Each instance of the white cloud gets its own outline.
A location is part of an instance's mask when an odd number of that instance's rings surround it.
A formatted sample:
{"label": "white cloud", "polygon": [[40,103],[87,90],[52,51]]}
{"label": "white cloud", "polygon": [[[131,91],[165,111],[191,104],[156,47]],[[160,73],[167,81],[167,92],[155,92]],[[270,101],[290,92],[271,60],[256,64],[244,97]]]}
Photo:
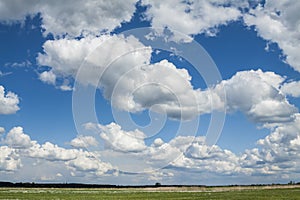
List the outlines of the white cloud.
{"label": "white cloud", "polygon": [[68,162],[67,163],[68,167],[72,170],[73,170],[73,173],[76,173],[76,171],[83,172],[92,172],[96,174],[98,176],[100,176],[106,173],[111,170],[115,170],[111,164],[104,162],[103,162],[97,158],[94,157],[93,154],[85,151],[78,151],[75,159]]}
{"label": "white cloud", "polygon": [[224,150],[216,145],[212,146],[207,146],[205,143],[205,137],[177,137],[172,140],[169,144],[178,149],[181,149],[183,155],[174,160],[169,167],[172,168],[178,168],[182,170],[191,170],[201,172],[212,172],[222,174],[230,174],[247,173],[240,168],[238,156],[228,150]]}
{"label": "white cloud", "polygon": [[[191,78],[186,69],[178,69],[166,59],[154,64],[150,64],[152,49],[145,46],[132,36],[128,37],[112,35],[114,36],[104,35],[96,38],[90,37],[79,40],[62,39],[46,42],[43,47],[45,53],[38,56],[37,60],[40,65],[44,65],[52,67],[51,71],[58,77],[76,77],[76,81],[83,84],[90,84],[103,90],[103,96],[107,99],[116,107],[122,110],[133,112],[141,111],[155,105],[157,112],[163,112],[167,113],[169,117],[176,119],[188,119],[194,117],[200,113],[206,113],[211,111],[211,101],[215,101],[214,106],[218,108],[223,107],[222,102],[217,96],[211,97],[212,94],[208,91],[203,92],[199,90],[194,90],[191,84]],[[85,59],[84,64],[80,64]]]}
{"label": "white cloud", "polygon": [[287,57],[283,59],[297,71],[300,71],[300,60],[298,54],[300,50],[300,24],[300,19],[299,14],[300,2],[291,0],[286,1],[274,0],[267,0],[264,5],[257,6],[255,9],[251,9],[248,14],[244,14],[244,19],[245,23],[249,26],[255,26],[259,36],[267,40],[278,44],[278,46],[283,50],[283,54]]}
{"label": "white cloud", "polygon": [[0,127],[0,135],[5,133],[5,128],[4,127]]}
{"label": "white cloud", "polygon": [[8,75],[12,74],[12,72],[4,72],[0,71],[0,78]]}
{"label": "white cloud", "polygon": [[22,166],[21,161],[19,158],[19,156],[14,149],[6,146],[0,146],[0,172],[3,171],[14,171],[21,167]]}
{"label": "white cloud", "polygon": [[219,85],[216,86],[215,90],[216,94],[220,88],[222,89],[224,88],[226,92],[226,100],[227,106],[229,111],[234,111],[239,110],[245,113],[246,117],[247,116],[256,122],[263,123],[271,123],[291,121],[295,118],[294,114],[297,113],[297,108],[289,103],[284,95],[280,90],[281,83],[286,79],[272,72],[264,72],[260,70],[251,70],[247,71],[237,72],[234,76],[227,80],[222,81]]}
{"label": "white cloud", "polygon": [[63,91],[72,91],[73,89],[71,86],[67,85],[61,85],[59,88]]}
{"label": "white cloud", "polygon": [[46,71],[42,72],[39,76],[39,79],[44,82],[50,84],[55,85],[56,79],[56,75],[51,71]]}
{"label": "white cloud", "polygon": [[[146,16],[148,20],[151,20],[152,27],[163,28],[167,27],[174,30],[188,35],[202,33],[206,33],[210,35],[214,35],[219,25],[227,25],[230,21],[237,20],[241,15],[241,11],[240,13],[239,7],[247,7],[248,5],[247,1],[220,1],[216,0],[212,1],[207,1],[203,0],[199,1],[190,0],[192,1],[169,0],[163,1],[143,0],[142,3],[149,6],[146,12]],[[232,6],[225,6],[229,4]]]}
{"label": "white cloud", "polygon": [[[0,171],[9,171],[24,170],[28,169],[32,170],[41,166],[48,167],[53,167],[55,163],[61,163],[59,166],[70,170],[75,175],[82,172],[90,173],[97,176],[101,176],[111,171],[118,171],[111,164],[101,161],[98,157],[97,159],[93,156],[95,152],[89,153],[91,152],[70,148],[72,149],[67,149],[51,143],[46,141],[44,144],[40,144],[36,141],[30,139],[29,135],[25,134],[22,127],[13,127],[8,133],[2,142],[7,146],[0,146]],[[59,179],[62,175],[54,176],[48,174],[44,174],[44,178],[50,178],[54,180]],[[97,142],[88,137],[83,137],[88,139],[90,143]],[[78,147],[78,141],[77,143],[73,141]],[[24,165],[25,169],[21,169]],[[38,171],[40,169],[35,169]]]}
{"label": "white cloud", "polygon": [[297,113],[295,121],[287,123],[282,124],[273,130],[269,135],[264,138],[257,141],[257,143],[260,148],[255,148],[251,150],[246,150],[244,155],[241,158],[241,165],[245,168],[250,168],[254,171],[251,173],[266,174],[274,174],[283,173],[300,172],[299,166],[300,140],[300,115]]}
{"label": "white cloud", "polygon": [[[245,113],[248,117],[257,122],[264,123],[274,123],[278,122],[291,121],[297,111],[296,107],[289,103],[280,88],[285,79],[282,77],[272,72],[263,72],[260,70],[239,72],[229,79],[224,81],[212,88],[203,91],[199,89],[194,90],[191,81],[191,77],[186,69],[177,69],[175,65],[166,60],[151,64],[150,63],[152,48],[146,47],[133,37],[115,36],[109,36],[105,35],[98,38],[94,38],[90,37],[79,40],[74,40],[64,39],[52,41],[47,41],[44,45],[44,54],[40,54],[37,59],[40,65],[46,65],[52,67],[51,71],[57,76],[68,77],[70,76],[74,78],[77,71],[77,82],[84,84],[89,84],[102,89],[103,95],[106,99],[111,100],[113,106],[122,110],[133,112],[141,111],[155,106],[154,111],[158,112],[165,113],[171,118],[176,119],[190,119],[200,114],[209,113],[213,110],[222,110],[225,105],[225,97],[222,91],[226,90],[226,97],[227,109],[231,111],[239,110]],[[91,53],[79,70],[80,64],[91,51]]]}
{"label": "white cloud", "polygon": [[4,141],[5,143],[6,144],[13,148],[20,149],[28,148],[32,146],[33,145],[31,140],[29,136],[23,132],[23,128],[21,127],[14,127],[8,132]]}
{"label": "white cloud", "polygon": [[91,129],[92,128],[97,131],[101,138],[105,141],[106,147],[112,149],[116,151],[125,152],[138,152],[142,151],[146,149],[146,146],[144,142],[145,134],[142,132],[138,130],[130,131],[126,131],[122,130],[120,126],[118,124],[112,123],[111,124],[105,125],[106,126],[99,124],[87,124],[86,127],[87,128]]}
{"label": "white cloud", "polygon": [[282,85],[281,90],[281,91],[287,95],[290,95],[294,97],[300,97],[300,81],[292,81],[294,82],[289,82]]}
{"label": "white cloud", "polygon": [[156,138],[153,143],[154,146],[157,147],[161,146],[165,143],[164,142],[161,138]]}
{"label": "white cloud", "polygon": [[1,84],[0,86],[0,114],[12,114],[16,112],[20,109],[18,105],[19,104],[19,100],[18,95],[15,94],[15,93],[8,91],[10,92],[5,93],[5,89]]}
{"label": "white cloud", "polygon": [[98,144],[97,140],[92,136],[85,136],[79,135],[79,136],[73,139],[70,143],[71,146],[77,148],[87,148],[91,146],[97,146]]}
{"label": "white cloud", "polygon": [[[66,77],[70,76],[75,78],[76,75],[82,63],[84,68],[77,79],[79,82],[86,84],[98,85],[98,80],[101,76],[101,74],[108,66],[112,62],[116,60],[120,56],[137,49],[144,48],[143,50],[124,58],[120,58],[124,62],[121,66],[126,70],[138,65],[150,62],[151,53],[151,49],[144,46],[135,38],[130,36],[126,38],[122,35],[119,36],[115,35],[103,35],[100,37],[87,37],[79,40],[73,39],[69,39],[49,40],[44,43],[43,47],[44,53],[37,56],[37,61],[40,65],[49,66],[52,68],[52,72],[58,76]],[[82,62],[88,58],[84,63]]]}
{"label": "white cloud", "polygon": [[10,1],[0,1],[0,21],[3,21],[8,23],[17,20],[25,20],[25,16],[28,15],[33,12],[35,4],[36,5],[38,1],[39,0],[30,0],[27,2],[21,3],[17,0],[14,0]]}
{"label": "white cloud", "polygon": [[[104,140],[109,143],[109,159],[106,156],[106,150],[88,152],[81,149],[67,149],[48,142],[41,144],[31,140],[29,136],[23,133],[22,127],[16,127],[10,130],[6,137],[4,141],[6,141],[13,137],[17,136],[31,145],[27,145],[21,144],[9,147],[7,146],[0,146],[0,171],[14,171],[24,173],[25,169],[36,169],[42,166],[60,167],[60,171],[64,166],[64,176],[68,172],[74,177],[86,177],[90,176],[97,177],[119,176],[118,169],[128,164],[128,160],[113,165],[106,161],[104,162],[99,158],[104,156],[105,160],[121,160],[127,158],[128,154],[119,154],[116,152],[134,152],[135,159],[144,161],[145,167],[148,167],[143,170],[154,172],[148,175],[144,175],[150,180],[170,180],[171,182],[178,178],[176,174],[181,174],[186,172],[199,173],[210,173],[216,175],[252,176],[271,175],[276,176],[279,174],[288,176],[292,173],[300,172],[299,165],[300,137],[299,114],[296,114],[296,118],[294,122],[283,123],[273,130],[271,134],[262,139],[257,142],[259,148],[248,150],[240,156],[228,150],[223,149],[216,145],[210,147],[205,144],[205,137],[177,136],[167,143],[158,138],[150,146],[146,146],[142,139],[144,135],[141,131],[123,131],[120,126],[113,124],[105,125],[93,124],[86,124],[87,128],[93,129],[103,136]],[[53,173],[44,174],[43,178],[54,180],[61,180],[61,175],[55,176],[59,172],[53,171]],[[162,170],[152,171],[150,170],[158,168]],[[141,166],[133,166],[132,169],[138,168]],[[14,144],[19,143],[14,140]]]}
{"label": "white cloud", "polygon": [[33,158],[38,158],[53,161],[67,161],[72,160],[76,158],[76,150],[74,149],[66,149],[58,146],[49,142],[47,142],[41,145],[35,142],[34,141],[34,145],[30,148],[28,150],[28,155]]}
{"label": "white cloud", "polygon": [[112,1],[108,2],[103,0],[99,1],[69,0],[63,2],[42,1],[32,0],[25,2],[21,2],[12,0],[14,1],[0,1],[0,21],[12,22],[16,20],[23,21],[26,15],[35,15],[40,12],[42,20],[42,26],[45,30],[45,34],[51,33],[55,36],[63,36],[67,34],[68,36],[75,37],[88,34],[99,35],[104,31],[111,31],[122,24],[122,22],[128,22],[132,17],[135,10],[135,6],[136,0],[124,1]]}

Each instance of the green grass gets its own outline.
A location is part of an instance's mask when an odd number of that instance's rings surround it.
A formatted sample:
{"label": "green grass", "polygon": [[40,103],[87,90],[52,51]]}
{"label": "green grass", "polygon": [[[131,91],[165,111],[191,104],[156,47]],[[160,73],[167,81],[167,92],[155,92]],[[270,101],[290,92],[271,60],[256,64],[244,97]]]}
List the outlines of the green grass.
{"label": "green grass", "polygon": [[41,200],[60,199],[68,199],[72,200],[87,199],[91,200],[96,199],[229,199],[233,200],[246,199],[255,199],[259,200],[268,199],[277,200],[282,199],[293,200],[300,199],[300,188],[282,189],[257,189],[217,191],[211,190],[187,191],[150,191],[135,189],[51,189],[29,188],[0,188],[0,199],[28,199],[33,200],[37,199]]}

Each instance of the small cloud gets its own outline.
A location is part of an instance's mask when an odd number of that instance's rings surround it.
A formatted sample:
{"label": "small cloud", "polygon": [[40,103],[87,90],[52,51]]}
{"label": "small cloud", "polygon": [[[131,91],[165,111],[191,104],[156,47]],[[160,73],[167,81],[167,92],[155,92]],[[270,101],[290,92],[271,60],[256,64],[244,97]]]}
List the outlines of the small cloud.
{"label": "small cloud", "polygon": [[72,91],[73,89],[71,86],[67,85],[61,85],[59,88],[63,91]]}
{"label": "small cloud", "polygon": [[94,137],[90,136],[83,136],[81,135],[73,139],[70,143],[71,146],[77,148],[86,148],[92,146],[97,146],[98,144],[97,140]]}
{"label": "small cloud", "polygon": [[0,77],[2,77],[12,74],[12,72],[4,72],[0,71]]}
{"label": "small cloud", "polygon": [[0,86],[0,114],[13,114],[17,112],[20,109],[18,105],[19,103],[19,97],[15,93],[11,92],[10,91],[6,92],[4,87],[1,84]]}
{"label": "small cloud", "polygon": [[51,71],[46,71],[42,72],[39,76],[39,79],[43,82],[48,84],[55,85],[56,79],[56,75]]}
{"label": "small cloud", "polygon": [[0,134],[4,134],[5,133],[5,129],[2,127],[0,127]]}
{"label": "small cloud", "polygon": [[21,62],[15,62],[11,63],[9,62],[4,65],[6,67],[16,67],[14,68],[23,67],[29,67],[33,64],[28,60]]}

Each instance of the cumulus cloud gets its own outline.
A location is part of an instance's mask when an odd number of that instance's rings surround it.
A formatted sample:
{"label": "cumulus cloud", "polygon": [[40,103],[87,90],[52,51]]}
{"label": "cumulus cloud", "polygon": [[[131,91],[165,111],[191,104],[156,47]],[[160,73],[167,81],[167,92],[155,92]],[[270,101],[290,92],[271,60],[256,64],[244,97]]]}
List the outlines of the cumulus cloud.
{"label": "cumulus cloud", "polygon": [[[135,38],[131,36],[125,38],[123,35],[103,35],[100,37],[87,37],[79,40],[73,39],[69,39],[49,40],[44,43],[43,48],[44,53],[38,55],[37,62],[41,65],[52,67],[52,72],[58,76],[68,76],[75,77],[82,64],[83,69],[77,78],[77,80],[85,84],[98,85],[98,80],[103,72],[111,62],[115,61],[120,56],[137,49],[144,48],[143,51],[138,51],[131,55],[121,59],[124,63],[119,67],[123,66],[124,71],[129,68],[150,62],[151,53],[151,49],[146,47]],[[87,59],[83,64],[84,59]]]}
{"label": "cumulus cloud", "polygon": [[1,84],[0,86],[0,114],[12,114],[16,112],[20,109],[18,105],[19,103],[19,96],[14,93],[9,91],[6,94],[5,89]]}
{"label": "cumulus cloud", "polygon": [[32,142],[29,136],[23,132],[23,128],[21,127],[15,127],[11,129],[6,136],[4,143],[8,145],[13,148],[20,149],[28,148],[32,146]]}
{"label": "cumulus cloud", "polygon": [[141,4],[149,6],[146,12],[146,18],[151,21],[151,24],[153,27],[164,28],[166,27],[185,34],[190,35],[194,34],[205,33],[210,35],[214,35],[220,25],[227,25],[230,21],[237,20],[241,15],[240,9],[248,6],[248,1],[220,1],[216,0],[212,1],[207,1],[203,0],[199,1],[182,1],[178,0],[174,1],[170,0],[164,1],[143,0]]}
{"label": "cumulus cloud", "polygon": [[130,131],[126,131],[122,130],[120,126],[118,124],[112,123],[107,125],[95,124],[94,124],[89,123],[84,126],[88,129],[93,129],[94,131],[98,131],[98,133],[103,140],[104,140],[107,147],[108,148],[118,151],[125,152],[138,152],[142,151],[146,149],[146,146],[144,142],[145,134],[142,132],[138,130]]}
{"label": "cumulus cloud", "polygon": [[180,170],[191,170],[201,172],[211,172],[223,174],[231,174],[248,173],[241,168],[239,162],[239,158],[235,154],[228,150],[224,150],[216,145],[210,146],[205,145],[205,137],[180,136],[175,138],[169,142],[169,145],[181,152],[181,154],[178,154],[177,158],[172,161],[169,166],[165,166],[170,169],[174,168]]}
{"label": "cumulus cloud", "polygon": [[[167,114],[169,118],[178,119],[191,119],[200,114],[209,113],[213,110],[223,110],[226,106],[229,111],[234,111],[238,110],[244,112],[248,117],[257,122],[262,123],[273,123],[293,120],[293,114],[297,112],[296,107],[292,105],[287,101],[286,97],[280,89],[285,79],[285,78],[278,75],[272,72],[263,72],[260,70],[239,72],[228,80],[224,80],[219,84],[206,90],[194,89],[191,83],[191,77],[186,69],[179,69],[172,63],[166,60],[162,60],[156,63],[150,64],[151,55],[152,49],[141,44],[135,37],[114,36],[108,36],[106,35],[98,38],[91,37],[78,40],[63,39],[51,41],[47,41],[44,45],[44,54],[40,54],[37,59],[40,65],[44,65],[52,67],[51,71],[58,76],[75,78],[77,71],[77,81],[83,84],[89,84],[101,89],[105,98],[111,101],[112,105],[119,109],[131,112],[136,112],[151,108],[155,105],[154,111]],[[84,65],[79,65],[90,52],[91,54],[85,61]],[[222,94],[225,89],[226,97]]]}
{"label": "cumulus cloud", "polygon": [[0,127],[0,135],[5,133],[5,128],[4,127]]}
{"label": "cumulus cloud", "polygon": [[[47,41],[44,45],[44,53],[39,55],[37,60],[40,65],[50,66],[53,73],[58,77],[76,77],[76,81],[82,84],[89,84],[102,89],[103,95],[106,99],[111,100],[112,105],[119,109],[131,112],[141,111],[149,108],[155,105],[157,112],[165,112],[170,117],[176,119],[189,119],[194,117],[200,113],[207,113],[211,111],[212,101],[214,101],[214,106],[219,108],[222,107],[222,101],[217,96],[211,97],[212,94],[208,91],[203,92],[199,90],[194,90],[191,81],[191,77],[186,69],[177,69],[175,65],[165,59],[157,63],[150,64],[152,49],[140,43],[137,39],[132,36],[127,37],[114,35],[112,36],[104,35],[100,37],[90,37],[77,40],[63,39],[51,41]],[[85,59],[84,64],[80,64]]]}
{"label": "cumulus cloud", "polygon": [[21,167],[21,161],[18,154],[17,153],[15,149],[5,146],[0,146],[0,172],[3,171],[14,171]]}
{"label": "cumulus cloud", "polygon": [[8,22],[19,21],[23,21],[27,15],[33,16],[39,13],[42,19],[42,26],[45,30],[45,35],[51,33],[55,36],[65,36],[76,37],[89,34],[100,35],[104,30],[109,32],[122,24],[120,23],[130,21],[136,8],[135,7],[136,0],[125,1],[115,1],[109,2],[101,0],[102,1],[86,1],[82,0],[59,2],[48,2],[35,0],[31,0],[28,2],[21,2],[13,0],[14,1],[0,1],[0,21]]}
{"label": "cumulus cloud", "polygon": [[259,148],[255,148],[250,150],[246,150],[244,155],[241,158],[241,166],[245,168],[250,168],[253,172],[251,173],[264,174],[276,174],[280,173],[284,174],[292,171],[296,172],[300,172],[299,165],[300,137],[300,117],[297,113],[295,121],[287,123],[282,124],[275,128],[269,135],[264,138],[257,141],[257,144]]}
{"label": "cumulus cloud", "polygon": [[293,82],[289,82],[282,85],[281,90],[281,91],[287,95],[290,95],[294,97],[300,97],[300,89],[299,91],[300,85],[300,81],[291,81]]}
{"label": "cumulus cloud", "polygon": [[216,86],[215,91],[217,94],[220,87],[225,89],[226,93],[227,106],[229,111],[234,111],[238,110],[243,112],[248,117],[256,122],[263,123],[271,123],[291,121],[295,118],[294,114],[298,111],[296,107],[290,104],[286,98],[286,97],[280,90],[282,82],[286,79],[278,75],[273,72],[264,72],[260,70],[251,70],[249,71],[237,72],[234,76],[227,80],[223,80],[220,84]]}
{"label": "cumulus cloud", "polygon": [[73,139],[70,143],[71,146],[77,148],[87,148],[91,146],[97,146],[98,144],[97,140],[92,136],[85,136],[79,135],[79,136]]}
{"label": "cumulus cloud", "polygon": [[35,143],[32,147],[28,149],[28,155],[33,158],[38,158],[53,161],[68,161],[76,158],[76,150],[74,149],[66,149],[58,146],[58,145],[47,142],[41,145],[35,142],[33,143]]}
{"label": "cumulus cloud", "polygon": [[[42,164],[49,163],[45,165],[61,162],[67,169],[71,170],[74,174],[85,171],[85,172],[100,176],[111,171],[117,171],[117,169],[110,164],[102,161],[98,157],[96,160],[92,153],[78,149],[70,148],[72,149],[67,149],[51,143],[46,141],[44,144],[39,144],[36,140],[31,140],[29,135],[25,134],[22,127],[15,127],[10,130],[2,141],[3,144],[0,148],[0,171],[15,171],[21,169],[24,164],[27,168],[32,164],[31,168],[38,167]],[[82,137],[88,140],[93,145],[95,141],[90,138],[92,137]],[[81,145],[80,142],[73,141],[73,144],[76,144],[78,148]],[[33,159],[29,163],[28,159]]]}
{"label": "cumulus cloud", "polygon": [[56,79],[56,75],[51,71],[46,71],[42,72],[39,76],[40,80],[46,83],[50,84],[55,85]]}
{"label": "cumulus cloud", "polygon": [[116,170],[110,163],[104,162],[103,162],[97,158],[94,157],[93,154],[85,151],[79,151],[76,156],[76,159],[70,160],[72,161],[67,162],[68,167],[76,173],[77,172],[91,172],[95,173],[95,175],[99,176],[103,175],[108,172]]}
{"label": "cumulus cloud", "polygon": [[296,71],[300,71],[300,62],[298,54],[300,50],[300,36],[299,29],[300,19],[298,11],[300,7],[300,2],[291,0],[286,1],[274,0],[266,0],[265,3],[251,10],[243,16],[245,23],[249,26],[254,26],[257,31],[258,35],[267,40],[271,42],[277,43],[280,48],[282,49],[285,56],[284,60],[293,67]]}
{"label": "cumulus cloud", "polygon": [[[119,165],[113,165],[107,161],[103,162],[99,157],[103,157],[107,160],[118,160],[118,156],[127,154],[116,154],[112,152],[126,153],[130,152],[134,153],[135,159],[145,161],[145,171],[151,171],[151,169],[164,168],[149,174],[149,180],[159,180],[162,178],[176,178],[175,173],[183,173],[188,171],[227,175],[243,176],[258,175],[275,175],[279,173],[286,174],[292,172],[300,172],[299,166],[300,136],[300,115],[296,114],[295,121],[280,124],[267,136],[257,142],[258,148],[247,150],[241,155],[235,154],[229,150],[223,149],[217,145],[209,146],[205,145],[205,137],[181,136],[174,137],[171,141],[165,142],[157,137],[151,145],[146,145],[143,138],[144,134],[138,130],[132,131],[125,131],[117,124],[102,125],[89,123],[84,126],[89,129],[96,131],[105,142],[110,151],[109,155],[109,159],[105,157],[106,150],[88,152],[81,149],[66,149],[50,142],[39,144],[24,133],[21,127],[15,127],[10,130],[3,142],[10,141],[11,146],[0,146],[0,171],[14,171],[22,169],[22,165],[27,165],[33,162],[26,162],[26,159],[32,159],[37,163],[60,163],[70,172],[72,176],[85,176],[89,174],[95,176],[118,175],[118,171],[124,163],[119,163]],[[82,143],[73,139],[73,143],[77,147],[81,148]],[[95,140],[88,136],[79,136],[83,138],[88,138],[92,141]],[[21,144],[20,140],[27,141]],[[41,165],[33,166],[33,168]]]}

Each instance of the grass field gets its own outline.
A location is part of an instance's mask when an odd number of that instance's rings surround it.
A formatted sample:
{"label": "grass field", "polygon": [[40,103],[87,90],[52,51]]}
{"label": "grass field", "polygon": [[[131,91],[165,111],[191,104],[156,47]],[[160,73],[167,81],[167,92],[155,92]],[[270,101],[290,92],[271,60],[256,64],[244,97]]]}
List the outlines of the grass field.
{"label": "grass field", "polygon": [[37,199],[41,200],[56,199],[54,200],[63,199],[68,199],[72,200],[87,199],[91,200],[96,199],[207,199],[229,199],[233,200],[244,199],[256,199],[260,200],[267,199],[277,200],[285,199],[289,200],[300,199],[300,187],[289,188],[255,187],[210,187],[212,188],[196,187],[190,188],[150,188],[134,189],[130,188],[126,189],[69,189],[47,188],[0,188],[0,199],[31,199],[33,200]]}

